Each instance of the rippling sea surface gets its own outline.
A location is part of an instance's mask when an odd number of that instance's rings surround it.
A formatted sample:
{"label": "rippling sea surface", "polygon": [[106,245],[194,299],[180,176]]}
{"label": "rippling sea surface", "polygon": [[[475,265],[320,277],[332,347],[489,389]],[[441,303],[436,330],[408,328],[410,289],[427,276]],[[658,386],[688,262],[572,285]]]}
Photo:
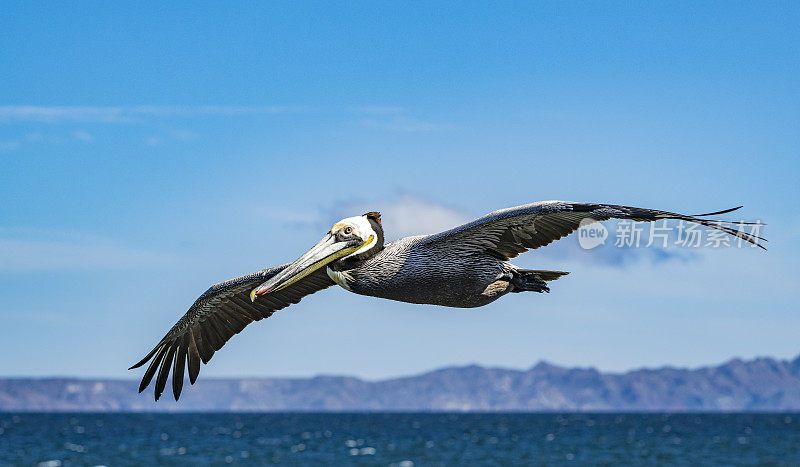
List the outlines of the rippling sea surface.
{"label": "rippling sea surface", "polygon": [[763,463],[800,465],[800,414],[378,414],[67,414],[0,414],[0,465],[129,465],[254,464],[282,463],[293,465],[382,465],[411,466],[432,465],[587,464],[744,464]]}

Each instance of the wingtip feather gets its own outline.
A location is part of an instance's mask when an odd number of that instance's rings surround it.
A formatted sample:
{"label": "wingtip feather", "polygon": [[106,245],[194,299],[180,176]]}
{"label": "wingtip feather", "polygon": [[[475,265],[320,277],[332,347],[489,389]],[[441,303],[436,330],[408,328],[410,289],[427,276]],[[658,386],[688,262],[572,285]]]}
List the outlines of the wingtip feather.
{"label": "wingtip feather", "polygon": [[139,387],[139,393],[143,392],[150,384],[155,373],[166,349],[166,347],[162,345],[157,347],[158,351],[150,364],[144,374]]}
{"label": "wingtip feather", "polygon": [[691,215],[693,216],[691,217],[700,217],[707,216],[724,214],[732,212],[740,209],[744,207],[745,206],[741,205],[736,207],[720,211],[702,214]]}
{"label": "wingtip feather", "polygon": [[185,370],[186,362],[186,357],[189,343],[188,342],[188,335],[184,334],[180,345],[178,346],[174,360],[174,365],[172,373],[172,384],[173,394],[176,402],[178,400],[182,391]]}
{"label": "wingtip feather", "polygon": [[127,369],[130,370],[138,368],[142,366],[149,361],[158,350],[160,346],[163,342],[161,342],[153,348],[144,358],[137,363]]}
{"label": "wingtip feather", "polygon": [[168,349],[164,357],[161,362],[161,365],[156,378],[156,382],[154,394],[156,402],[162,395],[165,388],[167,379],[172,368],[177,344],[173,344]]}

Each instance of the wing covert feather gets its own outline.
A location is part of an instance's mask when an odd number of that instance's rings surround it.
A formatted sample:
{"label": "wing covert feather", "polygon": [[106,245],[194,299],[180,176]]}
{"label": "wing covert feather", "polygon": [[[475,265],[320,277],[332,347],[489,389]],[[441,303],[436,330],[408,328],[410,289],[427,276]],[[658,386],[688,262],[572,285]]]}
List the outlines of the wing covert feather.
{"label": "wing covert feather", "polygon": [[649,222],[665,219],[676,219],[700,224],[710,228],[722,231],[751,243],[761,248],[767,249],[760,243],[766,239],[730,227],[731,222],[699,218],[703,216],[723,214],[742,208],[740,207],[694,216],[685,215],[664,211],[619,205],[557,201],[543,201],[496,211],[471,222],[444,232],[432,235],[422,240],[426,243],[447,243],[449,248],[462,253],[486,252],[503,260],[507,260],[529,250],[539,248],[570,234],[580,227],[582,221],[587,220],[591,223],[615,218]]}

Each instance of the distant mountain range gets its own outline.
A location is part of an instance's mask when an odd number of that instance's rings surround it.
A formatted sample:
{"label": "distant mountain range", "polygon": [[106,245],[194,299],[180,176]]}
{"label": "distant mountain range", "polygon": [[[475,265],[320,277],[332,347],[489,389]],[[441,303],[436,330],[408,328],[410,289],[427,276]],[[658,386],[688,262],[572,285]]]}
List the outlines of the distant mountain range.
{"label": "distant mountain range", "polygon": [[194,387],[185,387],[180,403],[172,401],[169,383],[161,401],[153,403],[151,387],[144,395],[137,394],[137,382],[132,380],[97,380],[62,378],[0,378],[0,411],[325,411],[619,411],[800,411],[800,356],[791,361],[762,358],[746,361],[735,359],[717,366],[694,369],[665,368],[636,370],[621,374],[603,373],[591,368],[564,368],[542,362],[527,370],[516,370],[475,366],[445,368],[414,376],[371,382],[352,377],[330,376],[297,379],[283,378],[199,379]]}

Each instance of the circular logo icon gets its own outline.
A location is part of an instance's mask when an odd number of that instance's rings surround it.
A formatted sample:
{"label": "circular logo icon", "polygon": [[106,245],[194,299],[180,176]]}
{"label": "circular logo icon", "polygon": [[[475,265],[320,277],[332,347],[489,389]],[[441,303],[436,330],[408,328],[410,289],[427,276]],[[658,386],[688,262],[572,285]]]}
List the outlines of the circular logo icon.
{"label": "circular logo icon", "polygon": [[604,244],[608,236],[608,231],[605,226],[604,226],[595,220],[590,218],[585,218],[581,220],[579,229],[577,231],[579,245],[582,249],[589,250]]}

